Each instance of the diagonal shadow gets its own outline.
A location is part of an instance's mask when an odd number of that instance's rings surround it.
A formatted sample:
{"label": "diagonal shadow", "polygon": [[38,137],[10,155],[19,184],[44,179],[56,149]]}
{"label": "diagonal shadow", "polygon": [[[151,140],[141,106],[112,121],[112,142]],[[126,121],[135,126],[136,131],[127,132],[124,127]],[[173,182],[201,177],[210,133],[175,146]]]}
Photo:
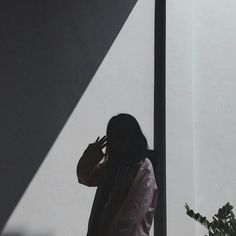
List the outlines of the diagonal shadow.
{"label": "diagonal shadow", "polygon": [[2,229],[49,150],[66,121],[82,95],[123,25],[135,4],[137,0],[103,0],[95,1],[85,0],[33,1],[29,0],[17,1],[4,1],[0,1],[0,49],[1,53],[0,66],[0,102],[1,107],[0,124],[1,128],[0,135],[1,144],[0,153],[0,229]]}

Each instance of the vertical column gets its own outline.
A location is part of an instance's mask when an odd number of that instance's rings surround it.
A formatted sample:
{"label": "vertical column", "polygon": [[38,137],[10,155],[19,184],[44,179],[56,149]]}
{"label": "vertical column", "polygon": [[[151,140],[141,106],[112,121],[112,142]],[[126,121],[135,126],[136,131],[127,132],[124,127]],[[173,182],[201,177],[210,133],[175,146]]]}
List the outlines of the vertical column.
{"label": "vertical column", "polygon": [[156,169],[156,178],[159,192],[155,218],[154,223],[154,235],[157,236],[158,235],[165,236],[167,231],[166,228],[166,152],[165,111],[165,43],[166,21],[166,4],[165,0],[156,0],[155,11],[155,57],[154,62],[155,66],[154,83],[154,147],[157,151],[157,163],[155,167]]}

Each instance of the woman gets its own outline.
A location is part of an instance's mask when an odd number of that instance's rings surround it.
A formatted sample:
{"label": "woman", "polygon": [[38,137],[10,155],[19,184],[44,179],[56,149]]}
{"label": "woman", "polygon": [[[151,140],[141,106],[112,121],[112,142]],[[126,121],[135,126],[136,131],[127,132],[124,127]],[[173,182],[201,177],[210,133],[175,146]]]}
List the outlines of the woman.
{"label": "woman", "polygon": [[[151,163],[147,156],[147,142],[136,119],[132,115],[122,113],[111,118],[108,124],[105,137],[99,138],[93,143],[89,144],[78,163],[77,168],[78,182],[88,186],[98,186],[93,204],[88,226],[87,236],[148,236],[153,219],[157,198],[157,188],[153,168]],[[106,147],[105,155],[101,150]]]}

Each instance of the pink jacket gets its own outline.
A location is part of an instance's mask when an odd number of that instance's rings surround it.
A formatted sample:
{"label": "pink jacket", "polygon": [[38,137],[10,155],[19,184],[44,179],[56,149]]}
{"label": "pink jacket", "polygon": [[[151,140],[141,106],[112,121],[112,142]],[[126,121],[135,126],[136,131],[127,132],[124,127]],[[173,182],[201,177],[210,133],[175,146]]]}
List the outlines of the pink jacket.
{"label": "pink jacket", "polygon": [[[149,236],[149,232],[154,216],[157,199],[157,188],[153,168],[151,162],[147,157],[142,162],[137,173],[133,178],[131,187],[124,201],[120,202],[117,199],[117,194],[111,193],[110,199],[115,205],[119,204],[119,209],[108,225],[100,226],[107,229],[103,233],[104,236]],[[77,168],[78,181],[83,184],[89,186],[98,186],[104,174],[104,170],[106,166],[106,162],[97,163],[99,152],[88,151],[88,147],[79,162]],[[120,180],[121,184],[118,186],[125,186],[125,181],[130,177],[132,172],[131,168],[127,168],[125,178]],[[122,189],[120,189],[121,193]]]}

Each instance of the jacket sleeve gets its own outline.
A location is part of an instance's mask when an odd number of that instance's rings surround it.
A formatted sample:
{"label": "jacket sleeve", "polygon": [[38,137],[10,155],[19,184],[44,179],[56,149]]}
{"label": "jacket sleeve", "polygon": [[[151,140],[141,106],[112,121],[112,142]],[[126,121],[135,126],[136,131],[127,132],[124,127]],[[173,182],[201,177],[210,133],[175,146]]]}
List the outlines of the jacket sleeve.
{"label": "jacket sleeve", "polygon": [[[156,197],[157,189],[154,174],[153,176],[148,170],[139,180],[134,183],[124,203],[121,208],[115,216],[110,228],[108,235],[119,236],[133,236],[140,235],[139,231],[143,220],[144,220],[148,212],[149,217],[153,218],[156,204]],[[142,229],[148,234],[149,229]],[[150,225],[151,228],[151,222]]]}
{"label": "jacket sleeve", "polygon": [[77,165],[77,169],[76,169],[78,180],[78,182],[87,186],[98,186],[104,174],[105,165],[105,161],[101,162],[102,159],[104,155],[102,151],[97,149],[96,148],[93,144],[89,144],[85,151],[84,152]]}

